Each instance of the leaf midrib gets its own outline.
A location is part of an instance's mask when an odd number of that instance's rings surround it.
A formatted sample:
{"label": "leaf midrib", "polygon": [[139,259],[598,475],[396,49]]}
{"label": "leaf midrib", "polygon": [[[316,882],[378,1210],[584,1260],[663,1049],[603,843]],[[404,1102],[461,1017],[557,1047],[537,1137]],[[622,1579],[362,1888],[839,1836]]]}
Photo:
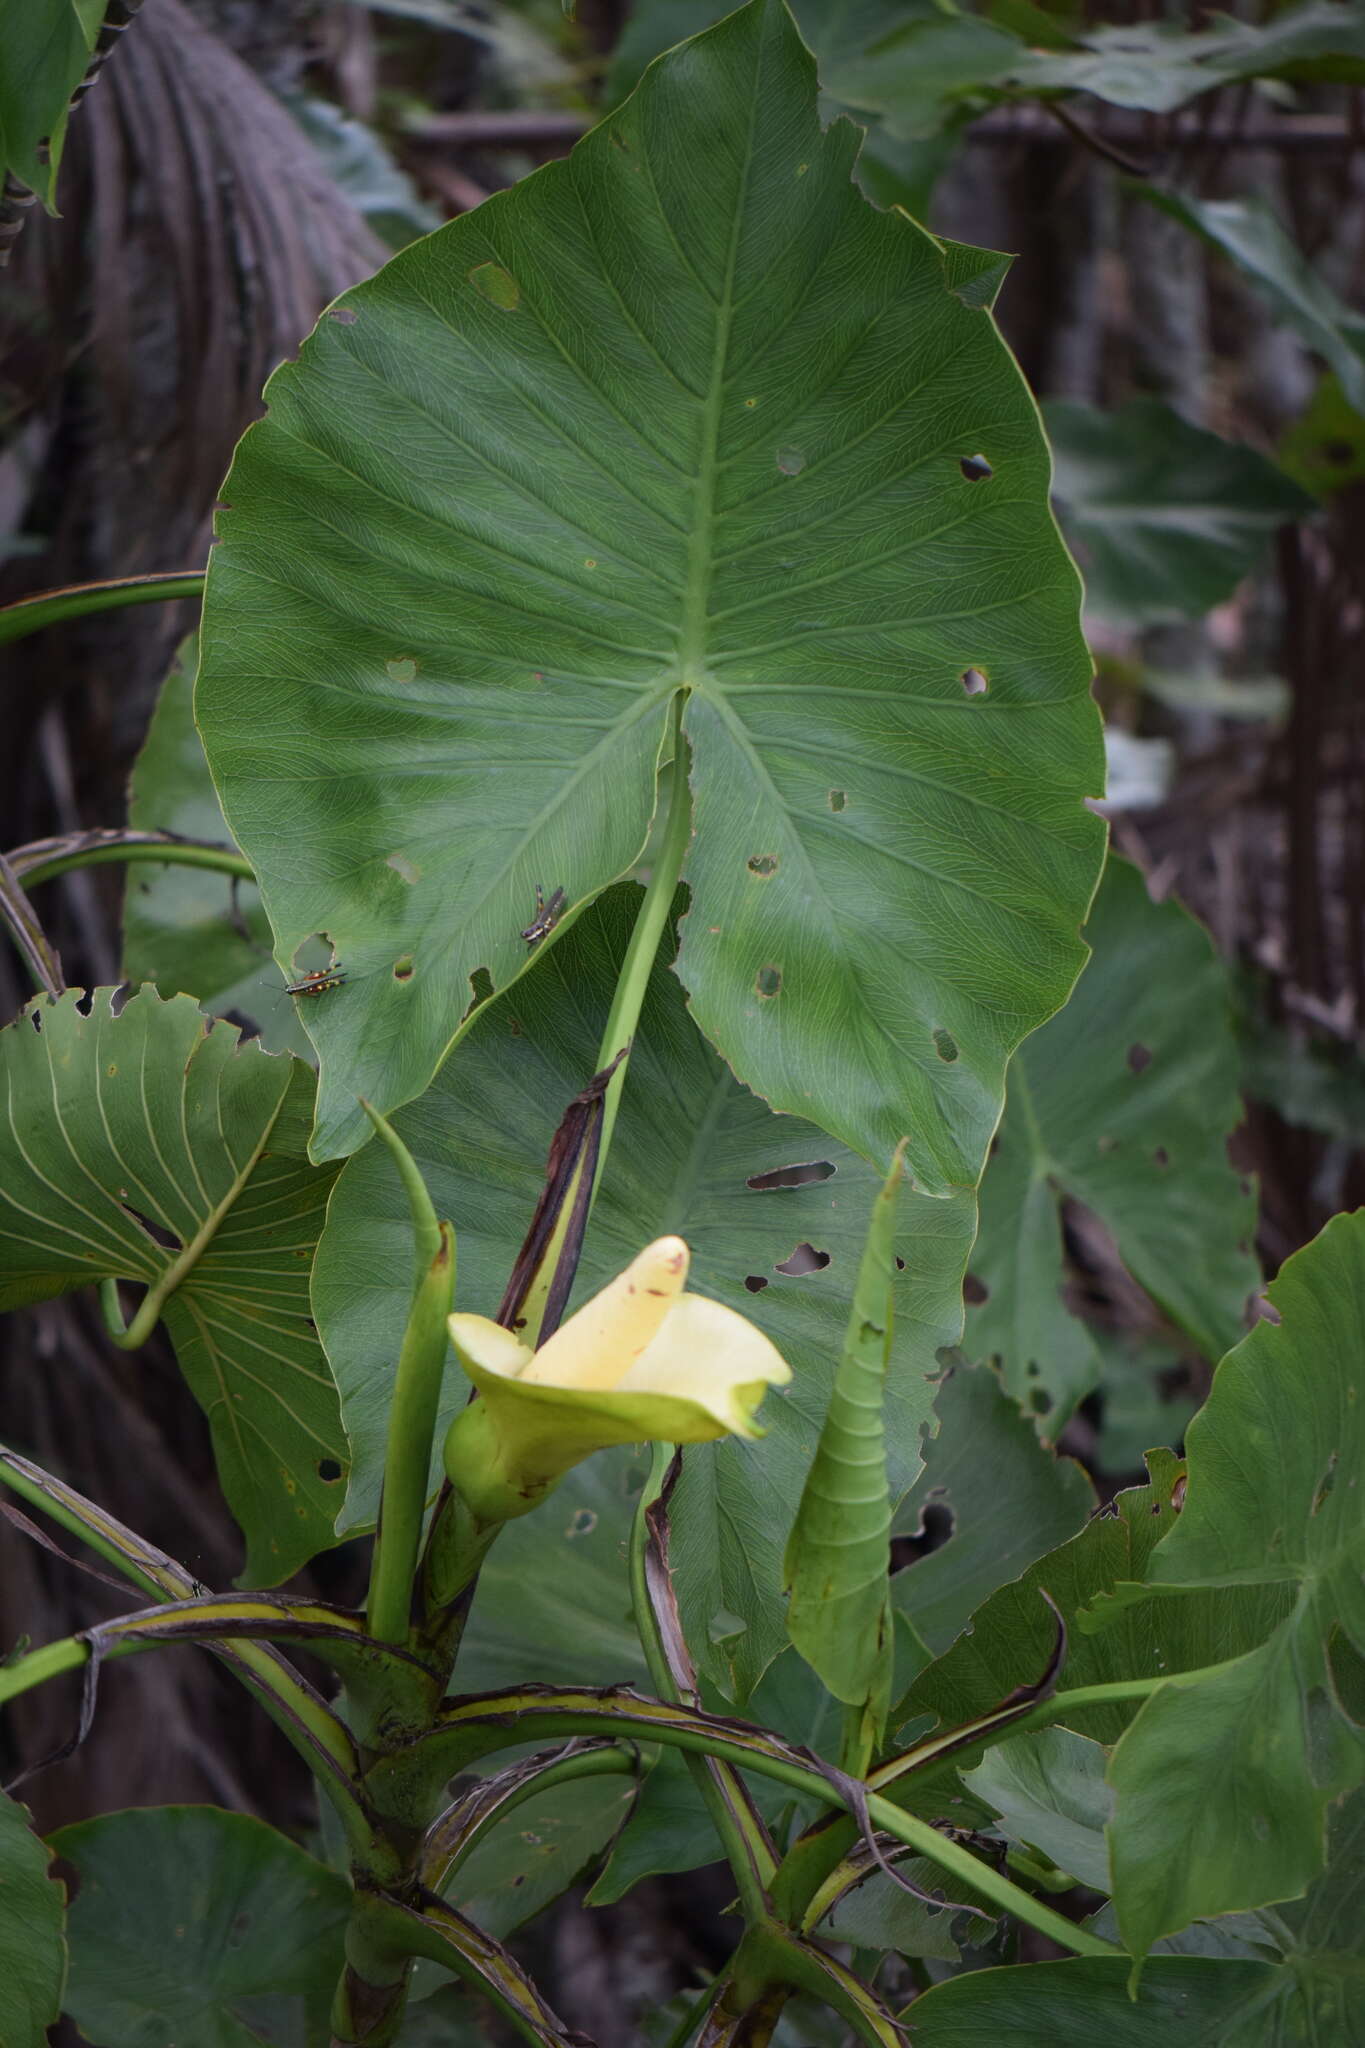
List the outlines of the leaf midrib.
{"label": "leaf midrib", "polygon": [[723,287],[717,305],[711,370],[702,416],[702,441],[694,491],[694,516],[690,533],[678,646],[679,679],[687,686],[701,686],[706,670],[715,514],[715,497],[723,403],[727,380],[725,373],[735,309],[735,277],[741,229],[753,160],[757,109],[763,67],[761,58],[755,62],[744,157],[732,219]]}

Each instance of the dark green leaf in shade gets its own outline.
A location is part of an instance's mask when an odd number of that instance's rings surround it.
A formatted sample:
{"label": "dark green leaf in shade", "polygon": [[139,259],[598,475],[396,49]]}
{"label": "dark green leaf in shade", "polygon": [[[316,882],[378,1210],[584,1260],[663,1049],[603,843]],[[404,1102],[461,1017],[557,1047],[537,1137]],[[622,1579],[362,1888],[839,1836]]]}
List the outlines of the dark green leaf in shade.
{"label": "dark green leaf in shade", "polygon": [[817,1446],[788,1540],[784,1568],[789,1591],[787,1626],[791,1640],[830,1692],[847,1704],[869,1707],[879,1729],[889,1703],[893,1646],[888,1580],[891,1515],[882,1409],[892,1348],[895,1283],[896,1205],[904,1170],[898,1153],[886,1182],[875,1198],[853,1292],[852,1309]]}
{"label": "dark green leaf in shade", "polygon": [[247,1538],[246,1582],[279,1583],[333,1540],[332,1529],[347,1461],[334,1386],[309,1315],[308,1274],[336,1169],[311,1167],[305,1154],[314,1078],[306,1065],[239,1042],[235,1029],[206,1021],[188,995],[163,1003],[148,986],[114,1013],[111,989],[94,990],[87,1016],[79,989],[32,1003],[0,1036],[0,1066],[12,1115],[0,1139],[0,1307],[23,1305],[112,1278],[151,1290],[168,1289],[161,1312],[184,1375],[209,1420],[223,1490]]}
{"label": "dark green leaf in shade", "polygon": [[210,1807],[172,1806],[112,1814],[62,1829],[51,1839],[56,1852],[75,1866],[81,1883],[70,1916],[72,1959],[65,2007],[88,2039],[104,2048],[165,2048],[179,2042],[198,2048],[248,2048],[257,2042],[286,2043],[289,2048],[327,2048],[330,2001],[343,1961],[342,1939],[350,1898],[350,1885],[261,1820]]}
{"label": "dark green leaf in shade", "polygon": [[7,2048],[37,2048],[60,2013],[66,1968],[65,1897],[62,1885],[48,1872],[52,1852],[31,1830],[29,1813],[24,1806],[0,1792],[0,2041]]}
{"label": "dark green leaf in shade", "polygon": [[[729,1696],[746,1693],[786,1642],[781,1585],[782,1551],[818,1434],[848,1313],[867,1210],[881,1179],[863,1160],[795,1118],[775,1116],[736,1082],[690,1024],[675,976],[657,972],[646,1000],[619,1119],[578,1282],[579,1300],[619,1272],[651,1237],[676,1231],[693,1247],[692,1286],[742,1311],[769,1335],[795,1371],[793,1387],[764,1404],[762,1443],[725,1442],[688,1452],[672,1509],[672,1561],[693,1655]],[[547,1147],[565,1106],[589,1079],[640,892],[627,883],[579,919],[515,996],[486,1010],[426,1095],[394,1119],[442,1213],[452,1218],[461,1248],[457,1306],[488,1314],[500,1298],[541,1184]],[[363,1526],[375,1514],[388,1389],[387,1334],[409,1281],[405,1215],[392,1173],[369,1150],[347,1165],[331,1204],[314,1280],[314,1305],[340,1389],[356,1466],[345,1526]],[[614,1494],[610,1518],[593,1492],[570,1493],[568,1480],[546,1508],[503,1535],[486,1565],[468,1642],[486,1644],[506,1679],[525,1678],[526,1651],[545,1659],[552,1591],[520,1632],[523,1598],[539,1601],[550,1556],[572,1573],[574,1542],[547,1546],[549,1531],[568,1529],[583,1502],[586,1550],[602,1562],[599,1651],[568,1626],[549,1626],[556,1654],[594,1662],[593,1682],[628,1677],[636,1667],[623,1562],[616,1548],[626,1502]],[[887,1429],[897,1499],[917,1473],[919,1436],[929,1420],[936,1349],[955,1340],[975,1205],[967,1194],[947,1202],[906,1194]],[[515,1586],[523,1571],[527,1592],[493,1607],[485,1640],[481,1615],[492,1585]],[[465,1399],[468,1383],[449,1365],[441,1427]],[[599,1652],[614,1643],[622,1668],[604,1670]]]}
{"label": "dark green leaf in shade", "polygon": [[1221,1364],[1208,1401],[1188,1429],[1189,1485],[1183,1512],[1150,1563],[1149,1579],[1173,1600],[1235,1598],[1260,1587],[1292,1596],[1292,1609],[1261,1645],[1216,1674],[1165,1687],[1147,1702],[1115,1752],[1110,1776],[1119,1796],[1112,1836],[1115,1900],[1126,1944],[1137,1954],[1190,1920],[1296,1897],[1321,1869],[1327,1802],[1365,1777],[1365,1736],[1339,1697],[1327,1645],[1337,1629],[1358,1652],[1365,1651],[1365,1533],[1359,1483],[1365,1473],[1365,1212],[1334,1218],[1314,1242],[1289,1260],[1267,1292],[1274,1309]]}
{"label": "dark green leaf in shade", "polygon": [[1201,199],[1151,184],[1140,187],[1142,194],[1220,250],[1235,264],[1280,320],[1291,327],[1336,373],[1348,403],[1358,412],[1365,412],[1365,316],[1345,304],[1311,265],[1264,199]]}
{"label": "dark green leaf in shade", "polygon": [[947,1373],[935,1399],[936,1433],[924,1443],[924,1468],[896,1515],[896,1534],[918,1536],[930,1507],[951,1512],[953,1528],[947,1540],[895,1574],[890,1585],[894,1602],[932,1653],[944,1652],[988,1595],[1081,1528],[1097,1503],[1085,1471],[1071,1458],[1058,1455],[1044,1445],[990,1367],[962,1364]]}
{"label": "dark green leaf in shade", "polygon": [[851,123],[819,128],[813,67],[780,0],[757,0],[666,59],[572,154],[413,246],[336,305],[270,385],[269,411],[238,448],[210,569],[196,710],[229,823],[257,871],[283,959],[325,931],[355,980],[304,1018],[322,1057],[315,1156],[353,1150],[366,1134],[357,1095],[386,1111],[420,1094],[461,1029],[474,990],[540,971],[568,924],[531,952],[522,938],[538,883],[578,906],[631,867],[646,839],[672,695],[684,689],[696,817],[680,968],[696,1019],[748,1086],[871,1158],[883,1173],[903,1133],[915,1185],[936,1196],[974,1185],[998,1112],[1009,1051],[1064,1000],[1083,959],[1077,931],[1101,854],[1099,729],[1078,620],[1078,582],[1047,509],[1048,460],[1034,405],[989,315],[950,289],[941,246],[906,216],[869,207],[850,180],[859,138]]}
{"label": "dark green leaf in shade", "polygon": [[390,249],[398,249],[440,226],[441,216],[419,196],[408,174],[399,166],[383,139],[360,119],[321,97],[301,93],[288,99],[290,111],[308,137],[329,176],[352,205]]}
{"label": "dark green leaf in shade", "polygon": [[[270,929],[255,885],[194,866],[130,862],[125,875],[122,972],[128,982],[154,982],[164,996],[190,992],[208,1013],[253,1021],[268,1049],[311,1056],[311,1048],[273,960]],[[163,685],[129,784],[129,825],[231,844],[193,718],[193,680],[198,658],[198,636],[191,636],[181,647]]]}
{"label": "dark green leaf in shade", "polygon": [[1170,407],[1155,399],[1137,399],[1110,411],[1058,400],[1043,409],[1054,458],[1054,496],[1060,519],[1085,581],[1087,610],[1108,621],[1131,626],[1199,617],[1228,597],[1241,580],[1258,567],[1279,525],[1312,511],[1312,500],[1281,468],[1253,449],[1191,425]]}
{"label": "dark green leaf in shade", "polygon": [[1085,1204],[1107,1226],[1130,1273],[1208,1358],[1216,1358],[1238,1338],[1260,1273],[1252,1250],[1256,1199],[1229,1163],[1226,1147],[1242,1115],[1226,971],[1203,929],[1175,902],[1153,905],[1137,868],[1111,857],[1086,930],[1093,956],[1067,1008],[1023,1047],[1010,1069],[1007,1109],[981,1190],[981,1234],[972,1261],[965,1347],[971,1355],[998,1358],[1006,1386],[1056,1433],[1099,1376],[1099,1359],[1088,1334],[1065,1307],[1060,1205],[1063,1195]]}
{"label": "dark green leaf in shade", "polygon": [[1003,1833],[1013,1842],[1043,1853],[1053,1864],[1093,1890],[1109,1890],[1109,1862],[1104,1830],[1113,1810],[1113,1793],[1105,1781],[1106,1753],[1099,1744],[1062,1726],[1009,1738],[989,1750],[979,1767],[962,1775],[968,1790],[999,1816]]}
{"label": "dark green leaf in shade", "polygon": [[1181,1938],[1185,1953],[1150,1957],[1132,1998],[1127,1963],[1087,1958],[974,1973],[933,1989],[914,2006],[916,2048],[997,2048],[1001,2041],[1037,2048],[1149,2048],[1157,2041],[1165,2048],[1365,2048],[1365,1977],[1360,1964],[1360,1931],[1365,1910],[1365,1794],[1358,1792],[1332,1815],[1328,1866],[1304,1898],[1269,1913],[1197,1925]]}

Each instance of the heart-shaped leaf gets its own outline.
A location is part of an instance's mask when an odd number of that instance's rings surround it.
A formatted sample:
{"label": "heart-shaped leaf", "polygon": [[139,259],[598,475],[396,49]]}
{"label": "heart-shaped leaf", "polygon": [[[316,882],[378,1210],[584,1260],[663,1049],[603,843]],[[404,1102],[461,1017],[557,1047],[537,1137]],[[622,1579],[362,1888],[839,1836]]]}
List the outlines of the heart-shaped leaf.
{"label": "heart-shaped leaf", "polygon": [[238,448],[209,576],[196,713],[230,825],[257,872],[284,962],[323,930],[356,978],[307,1013],[323,1066],[314,1156],[353,1150],[368,1133],[356,1096],[389,1110],[422,1092],[477,996],[525,973],[536,886],[576,907],[630,867],[646,839],[671,699],[684,691],[695,808],[691,909],[679,965],[697,1018],[746,1084],[885,1166],[904,1133],[913,1180],[936,1195],[974,1183],[996,1122],[1008,1053],[1063,1001],[1083,958],[1077,934],[1100,856],[1102,827],[1081,802],[1101,788],[1099,731],[1078,624],[1078,583],[1047,508],[1048,460],[1033,402],[960,260],[902,214],[877,212],[850,182],[859,136],[846,121],[820,130],[813,66],[780,0],[757,0],[652,67],[635,94],[564,159],[413,246],[337,304],[269,387],[270,411]]}
{"label": "heart-shaped leaf", "polygon": [[223,1491],[247,1538],[246,1581],[279,1582],[332,1542],[338,1483],[347,1465],[335,1389],[309,1316],[307,1280],[335,1168],[313,1168],[305,1156],[314,1078],[305,1064],[239,1042],[235,1029],[207,1022],[189,995],[163,1003],[149,986],[115,1012],[111,990],[66,992],[59,1000],[36,999],[0,1036],[0,1073],[9,1101],[8,1121],[0,1130],[0,1307],[19,1306],[110,1279],[143,1286],[159,1309],[190,1387],[209,1419]]}

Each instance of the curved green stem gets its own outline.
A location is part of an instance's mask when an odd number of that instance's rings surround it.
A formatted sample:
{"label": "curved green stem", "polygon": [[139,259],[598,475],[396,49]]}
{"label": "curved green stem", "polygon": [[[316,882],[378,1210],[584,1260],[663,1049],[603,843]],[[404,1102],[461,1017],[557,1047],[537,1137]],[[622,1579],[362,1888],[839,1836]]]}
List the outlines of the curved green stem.
{"label": "curved green stem", "polygon": [[[740,1816],[746,1797],[729,1766],[689,1753],[684,1759],[731,1867],[746,1923],[752,1925],[766,1920],[770,1911],[764,1885],[773,1876],[773,1863],[743,1827]],[[662,1493],[672,1447],[657,1442],[651,1446],[651,1469],[636,1506],[629,1544],[629,1576],[633,1616],[654,1690],[661,1699],[678,1701],[681,1697],[666,1655],[647,1582],[646,1557],[649,1542],[648,1511]],[[729,1799],[720,1774],[731,1780],[737,1798]]]}
{"label": "curved green stem", "polygon": [[197,570],[153,574],[66,587],[36,594],[0,609],[0,645],[67,620],[97,612],[156,601],[175,601],[203,596],[206,572]]}
{"label": "curved green stem", "polygon": [[[755,1771],[834,1808],[845,1808],[848,1802],[839,1786],[819,1771],[754,1738],[728,1737],[722,1724],[708,1724],[701,1714],[691,1724],[654,1702],[618,1697],[589,1707],[586,1696],[567,1697],[559,1707],[540,1697],[524,1706],[514,1705],[516,1695],[483,1696],[468,1704],[478,1712],[454,1710],[434,1736],[439,1737],[457,1727],[468,1736],[478,1730],[483,1739],[451,1760],[453,1767],[526,1741],[550,1741],[560,1736],[631,1732],[644,1741],[659,1742]],[[1124,1952],[1073,1924],[929,1825],[871,1790],[866,1801],[870,1823],[948,1871],[1004,1911],[1033,1926],[1076,1955],[1114,1956]]]}
{"label": "curved green stem", "polygon": [[22,875],[28,888],[50,880],[70,871],[94,865],[148,861],[169,865],[182,865],[220,872],[238,880],[254,881],[254,869],[244,856],[224,844],[157,838],[151,834],[124,838],[101,837],[97,843],[71,846],[65,852],[44,852],[45,845],[61,846],[63,841],[42,842],[16,849],[10,858],[16,873]]}

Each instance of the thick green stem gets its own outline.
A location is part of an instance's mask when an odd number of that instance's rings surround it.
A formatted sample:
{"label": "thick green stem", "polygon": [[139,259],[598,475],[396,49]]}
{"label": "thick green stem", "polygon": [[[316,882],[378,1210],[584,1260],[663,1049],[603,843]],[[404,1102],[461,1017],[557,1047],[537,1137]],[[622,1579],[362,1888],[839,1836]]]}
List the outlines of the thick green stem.
{"label": "thick green stem", "polygon": [[374,1543],[367,1613],[369,1633],[381,1641],[407,1643],[412,1627],[415,1583],[429,1488],[432,1450],[448,1338],[446,1324],[451,1306],[455,1273],[455,1246],[451,1226],[438,1220],[416,1162],[385,1118],[366,1104],[362,1106],[398,1165],[412,1214],[417,1267],[413,1301],[402,1343],[387,1424],[386,1455],[380,1515]]}
{"label": "thick green stem", "polygon": [[[668,812],[664,832],[621,970],[598,1056],[599,1072],[633,1042],[648,983],[654,967],[662,934],[673,904],[691,836],[692,818],[687,744],[682,731],[682,693],[674,699],[672,719],[673,755]],[[628,1056],[618,1065],[606,1090],[597,1168],[598,1184],[608,1153],[628,1065]]]}
{"label": "thick green stem", "polygon": [[[740,1820],[745,1804],[744,1788],[727,1766],[700,1755],[685,1754],[685,1763],[704,1804],[733,1873],[746,1924],[766,1921],[770,1909],[763,1885],[772,1876],[773,1864],[762,1844],[754,1842]],[[649,1541],[648,1512],[662,1492],[672,1447],[654,1443],[650,1473],[637,1503],[630,1540],[629,1569],[633,1616],[655,1692],[662,1699],[678,1702],[681,1697],[667,1658],[649,1592],[646,1569],[646,1555]],[[721,1774],[733,1784],[735,1799],[729,1798]]]}

